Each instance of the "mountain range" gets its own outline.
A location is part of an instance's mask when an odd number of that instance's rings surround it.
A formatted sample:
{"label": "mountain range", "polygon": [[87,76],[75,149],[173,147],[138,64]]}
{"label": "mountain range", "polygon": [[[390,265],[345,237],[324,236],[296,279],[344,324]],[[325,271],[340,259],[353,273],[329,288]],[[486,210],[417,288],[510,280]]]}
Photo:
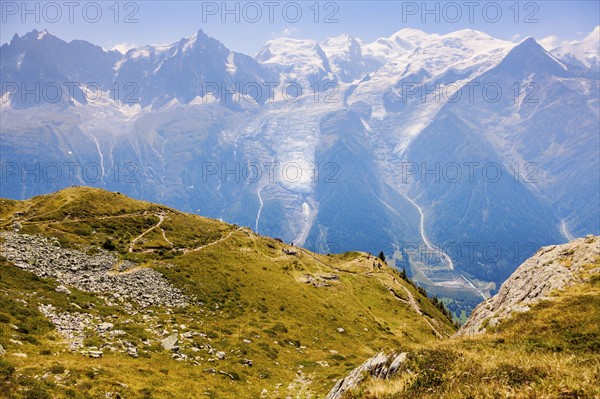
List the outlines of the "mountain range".
{"label": "mountain range", "polygon": [[600,199],[598,28],[583,41],[547,50],[530,37],[516,44],[471,29],[440,35],[407,28],[368,44],[347,34],[318,42],[280,37],[269,42],[253,57],[235,52],[202,32],[166,45],[148,45],[120,54],[83,41],[66,42],[43,30],[17,36],[0,48],[2,92],[0,155],[2,160],[1,197],[21,199],[73,185],[92,185],[223,220],[324,253],[358,249],[375,253],[384,251],[390,264],[406,270],[425,289],[444,298],[457,314],[491,295],[519,264],[541,246],[600,231]]}

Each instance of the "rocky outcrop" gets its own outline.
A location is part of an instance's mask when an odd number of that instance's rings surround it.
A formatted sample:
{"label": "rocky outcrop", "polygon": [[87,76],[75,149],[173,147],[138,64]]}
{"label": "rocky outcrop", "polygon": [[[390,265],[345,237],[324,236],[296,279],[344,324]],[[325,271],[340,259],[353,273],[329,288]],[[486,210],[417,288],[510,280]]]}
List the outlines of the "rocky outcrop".
{"label": "rocky outcrop", "polygon": [[407,353],[393,353],[388,356],[380,352],[349,373],[346,377],[340,379],[330,391],[325,399],[339,399],[347,391],[356,387],[368,376],[383,379],[387,379],[396,373],[400,367],[407,359]]}
{"label": "rocky outcrop", "polygon": [[[37,235],[18,234],[13,232],[6,232],[1,234],[5,241],[0,248],[0,253],[20,268],[31,272],[41,277],[49,277],[54,278],[62,284],[55,290],[69,295],[70,291],[65,285],[75,287],[81,290],[94,293],[106,294],[115,299],[131,299],[142,307],[158,305],[177,307],[186,307],[189,301],[180,290],[172,286],[161,273],[149,268],[131,269],[136,265],[128,261],[119,262],[115,254],[108,251],[100,250],[95,255],[89,255],[81,251],[62,248],[56,238]],[[115,271],[111,271],[116,264],[120,267]]]}
{"label": "rocky outcrop", "polygon": [[552,293],[584,280],[582,272],[585,267],[595,263],[596,267],[592,267],[591,272],[600,273],[600,267],[597,266],[600,258],[600,237],[590,235],[584,238],[577,239],[565,244],[543,247],[534,255],[523,263],[504,283],[496,295],[477,306],[465,324],[456,335],[471,335],[485,332],[487,326],[494,327],[516,312],[526,312],[530,310],[530,306],[542,300],[552,300]]}

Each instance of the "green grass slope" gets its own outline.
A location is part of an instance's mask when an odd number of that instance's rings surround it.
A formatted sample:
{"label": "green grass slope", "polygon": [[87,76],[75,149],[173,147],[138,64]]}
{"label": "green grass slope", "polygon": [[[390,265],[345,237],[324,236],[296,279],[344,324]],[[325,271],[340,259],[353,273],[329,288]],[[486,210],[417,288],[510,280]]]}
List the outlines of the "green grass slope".
{"label": "green grass slope", "polygon": [[[374,259],[363,252],[321,255],[255,234],[251,230],[96,189],[76,187],[22,201],[0,200],[0,230],[56,237],[62,246],[94,255],[102,248],[119,256],[113,271],[118,274],[120,261],[134,261],[134,269],[151,268],[163,274],[170,283],[194,300],[184,308],[153,307],[141,309],[133,301],[108,301],[105,296],[84,292],[68,285],[71,295],[54,291],[59,282],[20,269],[5,258],[0,258],[0,344],[6,353],[0,356],[0,397],[33,398],[275,398],[283,397],[322,398],[334,382],[380,349],[409,345],[431,345],[455,333],[455,325],[428,299],[387,265],[373,266]],[[137,359],[119,350],[109,351],[106,337],[92,328],[84,329],[84,349],[70,350],[68,341],[39,310],[39,304],[52,304],[58,313],[85,315],[97,323],[110,321],[121,334],[116,341],[132,343],[140,350]],[[179,361],[161,347],[161,339],[175,332],[183,333],[194,331],[192,338],[180,338],[181,352],[188,360]],[[86,357],[85,350],[105,347],[102,358]],[[214,351],[224,352],[220,361]]]}
{"label": "green grass slope", "polygon": [[[408,361],[397,375],[388,380],[372,379],[346,395],[346,399],[439,398],[524,398],[591,399],[600,398],[600,274],[600,250],[594,262],[586,264],[578,277],[579,282],[565,289],[553,292],[551,299],[535,303],[528,312],[517,313],[481,335],[463,337],[425,344],[401,345],[400,349],[409,353]],[[568,267],[570,261],[568,255],[563,262]]]}

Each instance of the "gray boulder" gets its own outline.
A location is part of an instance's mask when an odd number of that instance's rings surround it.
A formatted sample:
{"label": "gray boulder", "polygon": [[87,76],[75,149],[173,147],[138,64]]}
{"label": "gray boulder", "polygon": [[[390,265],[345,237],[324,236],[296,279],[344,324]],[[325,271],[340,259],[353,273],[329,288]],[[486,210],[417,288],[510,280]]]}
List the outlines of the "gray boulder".
{"label": "gray boulder", "polygon": [[55,291],[59,293],[63,293],[67,295],[71,295],[71,291],[63,285],[60,285],[55,288]]}
{"label": "gray boulder", "polygon": [[169,336],[162,340],[161,344],[162,344],[163,349],[170,351],[178,350],[179,349],[178,342],[178,333],[173,333],[173,334]]}

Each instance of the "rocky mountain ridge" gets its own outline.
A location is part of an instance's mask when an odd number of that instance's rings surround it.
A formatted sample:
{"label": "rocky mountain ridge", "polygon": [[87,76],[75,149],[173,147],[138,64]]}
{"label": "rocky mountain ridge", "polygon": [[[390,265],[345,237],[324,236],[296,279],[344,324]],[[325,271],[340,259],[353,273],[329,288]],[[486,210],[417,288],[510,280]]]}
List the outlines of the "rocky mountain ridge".
{"label": "rocky mountain ridge", "polygon": [[473,312],[457,334],[462,335],[480,334],[486,332],[486,326],[495,327],[514,313],[527,312],[533,304],[554,299],[552,294],[559,290],[567,289],[571,285],[588,281],[592,275],[600,273],[600,266],[588,270],[589,265],[597,263],[600,257],[600,237],[589,235],[564,244],[543,247],[521,265],[502,285],[498,293],[480,304]]}

